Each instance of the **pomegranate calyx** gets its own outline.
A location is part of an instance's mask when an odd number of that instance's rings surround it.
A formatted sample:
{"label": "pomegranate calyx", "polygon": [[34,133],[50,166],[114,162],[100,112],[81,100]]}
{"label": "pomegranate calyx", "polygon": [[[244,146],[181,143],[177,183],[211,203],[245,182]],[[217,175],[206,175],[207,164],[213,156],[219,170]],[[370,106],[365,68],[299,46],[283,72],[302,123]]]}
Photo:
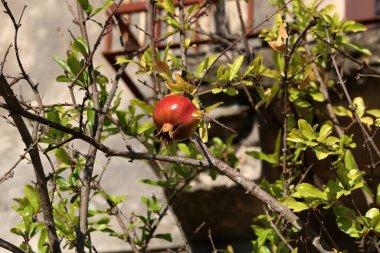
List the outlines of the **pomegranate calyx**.
{"label": "pomegranate calyx", "polygon": [[164,123],[160,131],[160,132],[164,133],[168,133],[170,138],[173,139],[173,125],[170,123]]}

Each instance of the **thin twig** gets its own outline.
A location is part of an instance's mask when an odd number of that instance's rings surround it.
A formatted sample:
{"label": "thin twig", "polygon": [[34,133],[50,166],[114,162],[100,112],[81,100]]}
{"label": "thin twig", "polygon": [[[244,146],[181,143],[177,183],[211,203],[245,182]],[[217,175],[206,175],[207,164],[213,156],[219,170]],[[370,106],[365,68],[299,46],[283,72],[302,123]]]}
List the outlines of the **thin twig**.
{"label": "thin twig", "polygon": [[264,208],[264,211],[271,226],[275,232],[281,240],[290,251],[293,252],[294,248],[290,245],[282,234],[278,229],[277,227],[273,222],[267,209],[268,208]]}
{"label": "thin twig", "polygon": [[7,180],[8,179],[13,177],[14,171],[15,169],[21,161],[25,159],[26,156],[32,148],[34,148],[38,142],[39,141],[35,142],[29,147],[26,150],[15,163],[0,179],[0,184]]}
{"label": "thin twig", "polygon": [[154,87],[156,91],[155,95],[160,93],[160,84],[157,76],[155,67],[157,59],[156,52],[156,42],[157,44],[156,37],[155,25],[156,23],[156,7],[155,0],[149,0],[148,6],[148,10],[150,23],[150,45],[152,57],[152,75],[154,86]]}

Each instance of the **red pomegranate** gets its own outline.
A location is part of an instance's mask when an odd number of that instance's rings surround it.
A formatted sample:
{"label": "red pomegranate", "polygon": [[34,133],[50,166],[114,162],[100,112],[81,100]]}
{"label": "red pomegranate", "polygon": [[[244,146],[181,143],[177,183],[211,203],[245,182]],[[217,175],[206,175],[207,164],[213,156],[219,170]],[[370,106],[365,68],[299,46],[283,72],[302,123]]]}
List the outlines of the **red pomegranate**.
{"label": "red pomegranate", "polygon": [[192,115],[198,110],[194,104],[187,98],[183,96],[179,95],[169,95],[164,98],[157,103],[154,109],[153,115],[153,119],[156,129],[158,132],[158,136],[167,141],[174,140],[178,140],[178,141],[187,139],[193,134],[197,127],[200,118]]}

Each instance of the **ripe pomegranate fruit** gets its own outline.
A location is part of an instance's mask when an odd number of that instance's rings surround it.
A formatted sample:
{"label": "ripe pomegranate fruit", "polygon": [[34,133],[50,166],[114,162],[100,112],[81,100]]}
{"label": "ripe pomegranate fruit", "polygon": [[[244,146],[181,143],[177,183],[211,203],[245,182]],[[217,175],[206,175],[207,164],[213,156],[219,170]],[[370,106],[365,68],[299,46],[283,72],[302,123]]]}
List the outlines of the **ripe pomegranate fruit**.
{"label": "ripe pomegranate fruit", "polygon": [[187,98],[183,96],[179,95],[169,95],[164,98],[157,103],[154,109],[153,114],[153,119],[156,129],[158,132],[157,136],[167,141],[174,140],[178,140],[178,141],[187,139],[193,134],[197,127],[200,118],[192,115],[198,110],[194,104]]}

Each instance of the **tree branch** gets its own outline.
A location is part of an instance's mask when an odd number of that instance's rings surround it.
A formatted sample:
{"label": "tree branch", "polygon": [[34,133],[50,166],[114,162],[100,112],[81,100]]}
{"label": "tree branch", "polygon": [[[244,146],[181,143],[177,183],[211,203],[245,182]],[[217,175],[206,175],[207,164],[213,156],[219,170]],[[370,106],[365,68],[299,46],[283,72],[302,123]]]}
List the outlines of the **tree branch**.
{"label": "tree branch", "polygon": [[[45,225],[48,232],[48,235],[51,246],[52,252],[61,252],[60,246],[59,239],[57,235],[52,211],[52,206],[49,197],[47,185],[47,178],[46,178],[38,150],[37,146],[33,146],[29,151],[29,153],[35,173],[37,182],[37,186],[39,193]],[[6,79],[3,75],[0,75],[0,93],[3,97],[7,105],[23,110],[19,102],[15,96]],[[34,142],[32,137],[25,123],[22,118],[19,114],[12,113],[11,116],[19,132],[26,147],[27,148],[31,147]]]}
{"label": "tree branch", "polygon": [[25,251],[24,251],[11,243],[0,238],[0,247],[5,249],[11,252],[16,253],[25,253]]}

